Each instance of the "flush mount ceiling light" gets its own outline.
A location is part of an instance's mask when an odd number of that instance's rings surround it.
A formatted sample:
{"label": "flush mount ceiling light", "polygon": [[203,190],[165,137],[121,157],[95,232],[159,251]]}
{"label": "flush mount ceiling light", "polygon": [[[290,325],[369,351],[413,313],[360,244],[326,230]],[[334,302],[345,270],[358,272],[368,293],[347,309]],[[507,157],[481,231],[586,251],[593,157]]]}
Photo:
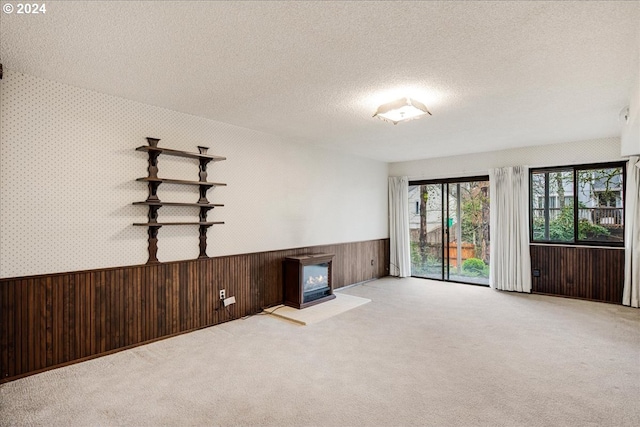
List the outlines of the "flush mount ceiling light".
{"label": "flush mount ceiling light", "polygon": [[381,105],[373,116],[392,123],[395,125],[400,122],[414,119],[431,114],[425,105],[417,101],[407,97],[388,103]]}

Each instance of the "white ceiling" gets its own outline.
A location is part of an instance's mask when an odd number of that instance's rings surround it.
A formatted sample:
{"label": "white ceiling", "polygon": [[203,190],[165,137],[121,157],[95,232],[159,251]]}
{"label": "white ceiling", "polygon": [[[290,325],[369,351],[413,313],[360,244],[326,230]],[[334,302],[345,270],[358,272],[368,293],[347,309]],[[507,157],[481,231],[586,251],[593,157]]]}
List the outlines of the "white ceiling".
{"label": "white ceiling", "polygon": [[[133,100],[384,161],[391,162],[620,135],[619,111],[628,104],[634,78],[639,73],[640,27],[640,2],[395,2],[275,2],[271,1],[225,2],[69,2],[46,1],[46,15],[0,14],[0,60],[5,68]],[[434,116],[394,126],[371,117],[379,104],[409,95],[426,104]]]}

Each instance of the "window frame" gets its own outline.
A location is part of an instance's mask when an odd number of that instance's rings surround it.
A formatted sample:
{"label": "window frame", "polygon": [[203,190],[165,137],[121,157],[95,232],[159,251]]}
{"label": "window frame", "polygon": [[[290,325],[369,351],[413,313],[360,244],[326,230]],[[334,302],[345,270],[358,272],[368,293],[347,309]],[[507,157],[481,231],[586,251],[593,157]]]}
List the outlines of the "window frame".
{"label": "window frame", "polygon": [[[625,229],[626,225],[624,220],[626,209],[626,171],[627,161],[618,161],[614,162],[607,162],[547,167],[529,168],[529,195],[528,199],[529,207],[529,234],[530,244],[573,246],[592,246],[615,247],[624,247],[625,243]],[[620,190],[622,198],[622,241],[618,242],[589,240],[582,240],[578,238],[579,214],[578,185],[578,172],[593,169],[610,169],[612,168],[621,168],[622,174],[622,184]],[[533,186],[533,178],[534,174],[547,173],[556,173],[558,172],[571,172],[573,180],[573,195],[568,197],[572,197],[573,208],[573,225],[574,235],[572,241],[566,241],[546,240],[542,239],[534,240],[534,209],[533,199],[534,195]],[[544,211],[546,224],[549,224],[549,192],[548,175],[545,180]]]}
{"label": "window frame", "polygon": [[[450,264],[443,262],[446,258],[444,253],[448,253],[450,243],[448,238],[449,232],[448,217],[444,214],[449,211],[449,202],[445,185],[478,181],[483,181],[490,182],[490,175],[474,175],[474,176],[450,178],[428,179],[409,180],[408,186],[434,185],[441,185],[441,207],[443,214],[441,220],[441,239],[442,243],[441,254],[441,259],[443,260],[440,278],[434,278],[412,275],[410,276],[427,280],[433,280],[448,283],[458,283],[467,285],[489,287],[489,284],[483,284],[453,280],[450,279]],[[489,236],[491,231],[490,224],[488,224]]]}

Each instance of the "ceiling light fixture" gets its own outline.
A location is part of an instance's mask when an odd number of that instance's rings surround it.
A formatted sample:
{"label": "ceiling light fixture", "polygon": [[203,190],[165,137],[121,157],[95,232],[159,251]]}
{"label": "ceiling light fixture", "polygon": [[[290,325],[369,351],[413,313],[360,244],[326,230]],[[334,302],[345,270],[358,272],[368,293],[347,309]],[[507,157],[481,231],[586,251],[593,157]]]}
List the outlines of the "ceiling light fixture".
{"label": "ceiling light fixture", "polygon": [[407,97],[392,102],[381,105],[373,116],[392,123],[395,125],[400,122],[415,119],[427,115],[431,115],[426,106],[419,102]]}

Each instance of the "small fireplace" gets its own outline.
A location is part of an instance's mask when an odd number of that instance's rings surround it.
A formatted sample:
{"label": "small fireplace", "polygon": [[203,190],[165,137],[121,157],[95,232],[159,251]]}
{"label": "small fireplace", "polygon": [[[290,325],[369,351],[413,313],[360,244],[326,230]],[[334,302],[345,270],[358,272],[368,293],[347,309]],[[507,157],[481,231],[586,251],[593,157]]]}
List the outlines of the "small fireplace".
{"label": "small fireplace", "polygon": [[332,273],[332,266],[333,254],[313,254],[308,255],[289,257],[285,258],[284,263],[284,304],[296,308],[300,309],[326,301],[335,298],[333,294]]}

